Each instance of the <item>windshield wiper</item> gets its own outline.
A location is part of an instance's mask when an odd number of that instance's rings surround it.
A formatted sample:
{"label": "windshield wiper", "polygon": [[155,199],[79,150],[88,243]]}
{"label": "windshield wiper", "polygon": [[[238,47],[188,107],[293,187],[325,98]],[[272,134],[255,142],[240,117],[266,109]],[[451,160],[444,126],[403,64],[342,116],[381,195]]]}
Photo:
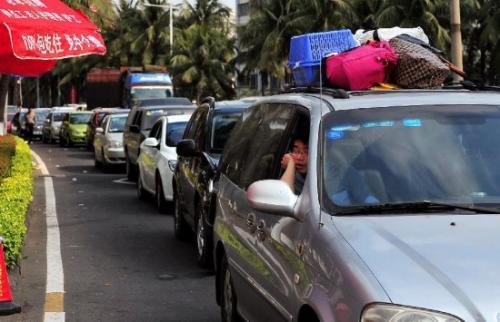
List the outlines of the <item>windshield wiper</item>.
{"label": "windshield wiper", "polygon": [[464,210],[480,214],[496,214],[500,213],[500,210],[492,208],[487,208],[464,205],[427,201],[421,201],[419,202],[389,203],[383,204],[360,206],[345,209],[335,212],[335,215],[369,214],[374,214],[392,212],[398,213],[405,212],[428,212],[456,210]]}

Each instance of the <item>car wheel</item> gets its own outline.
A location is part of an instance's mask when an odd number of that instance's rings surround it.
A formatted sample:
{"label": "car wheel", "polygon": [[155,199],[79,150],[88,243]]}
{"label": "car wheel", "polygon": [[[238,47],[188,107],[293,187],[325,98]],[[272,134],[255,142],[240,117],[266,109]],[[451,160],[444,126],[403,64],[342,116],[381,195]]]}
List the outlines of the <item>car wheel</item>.
{"label": "car wheel", "polygon": [[109,169],[109,165],[106,161],[105,157],[104,150],[105,149],[101,148],[101,157],[102,167],[104,171],[110,170]]}
{"label": "car wheel", "polygon": [[159,212],[163,214],[166,214],[168,209],[167,204],[167,202],[164,197],[163,184],[162,186],[161,176],[157,175],[155,191],[155,195],[156,205]]}
{"label": "car wheel", "polygon": [[146,196],[146,192],[144,189],[141,178],[140,173],[139,174],[137,178],[137,186],[136,184],[137,190],[137,196],[139,200],[145,200]]}
{"label": "car wheel", "polygon": [[231,274],[228,265],[227,259],[224,255],[221,262],[221,278],[220,282],[221,292],[221,318],[222,322],[234,322],[241,321],[237,312],[237,299],[232,280]]}
{"label": "car wheel", "polygon": [[130,161],[130,160],[127,155],[126,158],[126,169],[127,179],[130,181],[135,181],[137,178],[137,172],[134,167]]}
{"label": "car wheel", "polygon": [[102,165],[101,161],[98,160],[97,154],[98,153],[94,152],[94,164],[95,168],[99,169],[99,167],[100,169]]}
{"label": "car wheel", "polygon": [[196,208],[197,213],[196,226],[196,246],[197,260],[199,265],[203,268],[208,268],[212,267],[212,231],[210,226],[206,224],[207,216],[207,211],[200,200]]}
{"label": "car wheel", "polygon": [[60,146],[63,147],[66,145],[65,141],[63,137],[64,136],[60,136],[59,141]]}
{"label": "car wheel", "polygon": [[175,237],[179,240],[187,240],[189,236],[189,229],[186,222],[185,221],[183,211],[177,193],[174,198],[174,229]]}

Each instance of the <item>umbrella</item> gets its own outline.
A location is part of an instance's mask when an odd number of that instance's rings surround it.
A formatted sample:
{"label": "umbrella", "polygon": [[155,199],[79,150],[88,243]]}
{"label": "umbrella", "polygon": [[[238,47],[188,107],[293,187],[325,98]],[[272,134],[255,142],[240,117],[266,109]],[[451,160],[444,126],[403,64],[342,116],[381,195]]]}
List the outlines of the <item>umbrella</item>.
{"label": "umbrella", "polygon": [[13,74],[25,76],[38,76],[52,69],[58,59],[82,56],[92,54],[105,55],[106,47],[97,27],[81,12],[70,8],[58,0],[0,0],[0,74]]}

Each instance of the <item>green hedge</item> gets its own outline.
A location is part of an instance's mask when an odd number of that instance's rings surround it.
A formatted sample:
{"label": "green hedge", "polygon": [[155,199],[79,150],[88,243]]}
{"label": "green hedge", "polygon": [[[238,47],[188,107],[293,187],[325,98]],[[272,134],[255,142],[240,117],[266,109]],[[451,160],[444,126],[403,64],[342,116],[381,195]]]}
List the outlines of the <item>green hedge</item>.
{"label": "green hedge", "polygon": [[12,157],[15,153],[16,142],[15,137],[11,135],[5,136],[0,136],[0,180],[4,177],[9,175],[10,171],[10,166]]}
{"label": "green hedge", "polygon": [[33,185],[32,170],[32,164],[29,146],[21,139],[16,137],[15,153],[12,158],[9,175],[0,180],[0,234],[4,240],[4,247],[7,266],[11,268],[15,266],[16,262],[19,260],[24,238],[26,232],[25,217],[32,198]]}

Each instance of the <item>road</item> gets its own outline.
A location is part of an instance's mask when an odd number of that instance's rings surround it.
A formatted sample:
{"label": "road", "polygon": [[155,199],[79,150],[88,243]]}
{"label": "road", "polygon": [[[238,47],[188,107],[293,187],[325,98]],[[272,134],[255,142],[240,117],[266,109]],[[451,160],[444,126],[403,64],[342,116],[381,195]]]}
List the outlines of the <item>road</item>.
{"label": "road", "polygon": [[[160,215],[151,202],[137,200],[135,186],[124,180],[124,174],[119,171],[105,173],[94,168],[92,154],[81,148],[62,148],[56,145],[44,145],[37,142],[31,147],[42,159],[53,177],[61,239],[61,248],[64,272],[64,310],[68,321],[219,321],[219,309],[215,302],[213,273],[197,267],[194,252],[194,244],[177,241],[174,236],[172,215]],[[43,189],[43,185],[37,183],[37,189]],[[23,269],[30,271],[23,262]],[[45,245],[39,241],[36,245]]]}

